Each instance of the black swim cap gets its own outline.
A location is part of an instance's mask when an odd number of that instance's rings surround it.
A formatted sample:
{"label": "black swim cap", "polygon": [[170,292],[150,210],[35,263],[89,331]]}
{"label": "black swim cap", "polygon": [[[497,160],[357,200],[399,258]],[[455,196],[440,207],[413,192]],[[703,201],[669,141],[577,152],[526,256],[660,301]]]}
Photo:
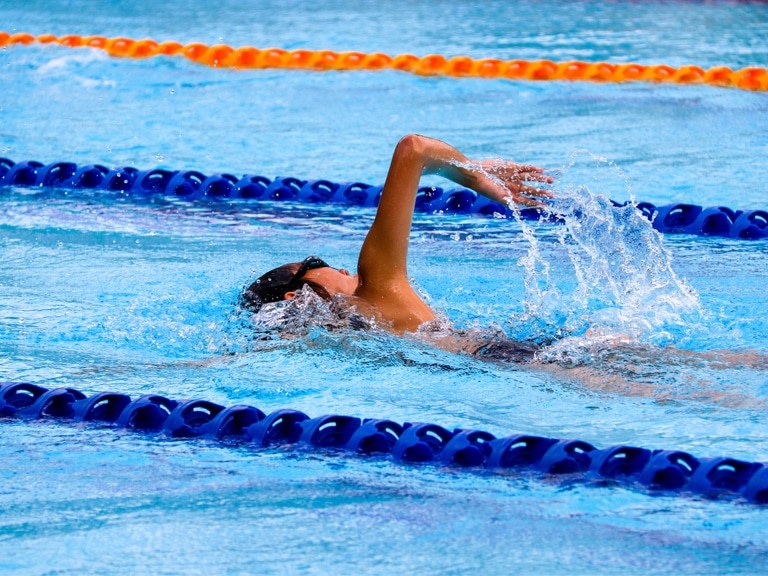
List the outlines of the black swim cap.
{"label": "black swim cap", "polygon": [[330,266],[322,260],[314,256],[310,256],[300,263],[285,264],[262,275],[245,290],[242,295],[242,305],[256,312],[265,304],[284,300],[286,293],[298,290],[306,285],[310,285],[315,292],[323,298],[329,299],[330,295],[322,286],[309,280],[304,280],[303,277],[308,271]]}

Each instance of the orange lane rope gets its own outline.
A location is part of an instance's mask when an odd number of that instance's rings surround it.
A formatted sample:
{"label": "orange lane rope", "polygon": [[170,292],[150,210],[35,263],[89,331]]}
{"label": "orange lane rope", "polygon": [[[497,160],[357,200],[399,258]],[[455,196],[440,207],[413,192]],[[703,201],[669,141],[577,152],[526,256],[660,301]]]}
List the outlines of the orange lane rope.
{"label": "orange lane rope", "polygon": [[48,34],[35,37],[26,33],[11,34],[0,31],[0,46],[37,43],[47,44],[56,43],[64,46],[98,48],[115,57],[144,58],[160,55],[182,55],[195,62],[213,67],[254,68],[296,68],[316,70],[378,70],[389,68],[421,75],[440,75],[463,77],[501,78],[515,80],[554,80],[608,82],[640,81],[685,84],[705,84],[756,91],[768,91],[768,72],[765,68],[749,67],[735,71],[725,66],[714,67],[706,70],[694,64],[676,68],[665,65],[615,64],[604,62],[593,63],[574,61],[556,63],[549,60],[523,60],[473,59],[466,56],[447,57],[440,55],[417,56],[410,54],[401,54],[393,57],[383,53],[337,52],[326,50],[286,50],[278,48],[232,47],[223,44],[210,46],[200,43],[183,44],[173,41],[159,42],[149,39],[137,40],[121,37],[65,35],[60,37]]}

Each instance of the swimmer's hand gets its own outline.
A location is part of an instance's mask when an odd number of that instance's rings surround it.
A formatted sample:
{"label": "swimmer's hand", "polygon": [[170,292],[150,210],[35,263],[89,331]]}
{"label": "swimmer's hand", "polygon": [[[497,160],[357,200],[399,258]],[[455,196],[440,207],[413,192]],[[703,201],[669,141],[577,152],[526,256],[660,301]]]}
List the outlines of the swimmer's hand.
{"label": "swimmer's hand", "polygon": [[494,201],[507,206],[514,204],[531,207],[545,207],[544,199],[553,197],[553,192],[528,183],[552,184],[553,179],[540,167],[496,159],[478,161],[469,159],[454,148],[442,142],[420,136],[411,136],[420,152],[425,174],[438,174],[473,190]]}
{"label": "swimmer's hand", "polygon": [[545,205],[540,199],[553,197],[553,192],[527,184],[532,181],[550,185],[554,179],[550,176],[545,174],[543,168],[531,165],[519,164],[514,162],[495,160],[484,160],[484,161],[470,163],[470,176],[474,181],[469,186],[479,193],[501,204],[508,205],[512,203],[529,207],[544,207]]}

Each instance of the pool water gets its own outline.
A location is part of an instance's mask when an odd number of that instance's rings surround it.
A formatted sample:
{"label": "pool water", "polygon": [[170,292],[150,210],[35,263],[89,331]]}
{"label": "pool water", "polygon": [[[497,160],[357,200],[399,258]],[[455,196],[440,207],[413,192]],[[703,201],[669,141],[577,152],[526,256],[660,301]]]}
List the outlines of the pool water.
{"label": "pool water", "polygon": [[[6,188],[0,191],[0,379],[78,388],[88,394],[106,390],[255,405],[266,412],[288,406],[311,414],[337,413],[487,430],[499,436],[518,432],[585,440],[602,447],[620,443],[766,461],[768,242],[655,234],[633,212],[608,209],[604,199],[725,205],[735,209],[767,209],[768,102],[764,94],[697,86],[537,83],[421,77],[391,71],[330,73],[214,70],[177,58],[117,61],[97,51],[36,45],[0,51],[0,157],[224,172],[383,182],[392,149],[402,135],[414,131],[446,140],[473,157],[504,157],[546,166],[553,172],[566,226],[420,213],[415,219],[409,261],[416,286],[458,329],[503,329],[509,336],[552,342],[542,353],[549,363],[530,367],[488,362],[431,348],[420,340],[304,322],[301,338],[255,338],[254,320],[235,306],[239,291],[263,270],[316,253],[334,265],[351,268],[374,213],[365,208],[271,203],[193,203],[165,198],[139,199],[95,192]],[[236,573],[265,572],[457,573],[752,573],[761,571],[768,549],[766,510],[743,502],[651,493],[636,487],[544,478],[525,471],[496,475],[294,449],[263,450],[41,421],[0,422],[0,567],[22,573]],[[768,7],[761,3],[427,2],[257,3],[149,3],[0,2],[0,28],[10,32],[95,34],[244,45],[511,58],[741,66],[768,66]]]}

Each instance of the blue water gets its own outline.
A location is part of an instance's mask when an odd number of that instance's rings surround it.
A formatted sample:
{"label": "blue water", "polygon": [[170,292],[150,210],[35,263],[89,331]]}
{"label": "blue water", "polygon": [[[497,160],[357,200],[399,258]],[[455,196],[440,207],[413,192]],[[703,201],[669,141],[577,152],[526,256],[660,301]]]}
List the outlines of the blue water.
{"label": "blue water", "polygon": [[[400,73],[330,73],[211,70],[178,58],[114,60],[97,51],[33,45],[0,51],[0,155],[12,158],[243,173],[383,182],[393,145],[406,132],[422,132],[451,142],[473,157],[505,157],[544,165],[557,174],[561,209],[586,208],[565,227],[420,214],[414,224],[409,266],[418,288],[457,326],[560,341],[545,350],[549,365],[524,367],[485,362],[435,349],[416,339],[308,325],[299,339],[254,340],[249,321],[234,308],[238,292],[256,273],[311,252],[350,269],[374,214],[365,209],[271,204],[199,205],[157,198],[150,202],[79,192],[4,189],[0,200],[0,379],[136,395],[148,392],[270,409],[293,407],[314,415],[332,412],[484,429],[498,435],[520,432],[583,439],[601,446],[621,443],[767,461],[768,441],[765,434],[768,243],[654,234],[631,213],[607,211],[603,197],[767,209],[768,102],[764,94],[700,87],[515,82],[416,77]],[[49,422],[0,422],[0,567],[24,573],[220,573],[340,571],[454,573],[760,573],[768,553],[766,510],[741,503],[649,494],[637,488],[561,482],[520,473],[500,477],[394,464],[385,460],[187,442]],[[0,2],[0,30],[58,34],[81,33],[246,45],[512,58],[742,66],[768,66],[768,7],[761,3],[380,2],[306,6],[301,3],[200,3]],[[630,339],[616,351],[617,334]]]}

